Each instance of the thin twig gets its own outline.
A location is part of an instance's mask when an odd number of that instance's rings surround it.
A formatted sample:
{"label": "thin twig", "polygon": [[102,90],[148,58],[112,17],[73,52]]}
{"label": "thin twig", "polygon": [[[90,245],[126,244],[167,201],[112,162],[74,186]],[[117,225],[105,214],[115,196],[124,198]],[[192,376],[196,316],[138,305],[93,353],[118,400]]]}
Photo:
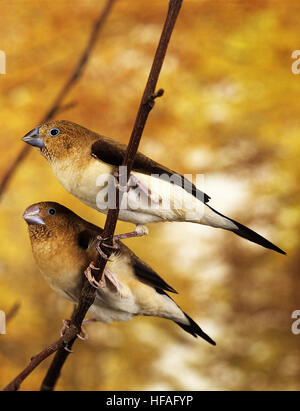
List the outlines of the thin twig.
{"label": "thin twig", "polygon": [[[92,51],[95,45],[100,31],[115,1],[116,0],[107,0],[105,5],[94,25],[87,44],[73,71],[68,79],[58,93],[52,104],[39,123],[41,124],[51,119],[59,112],[64,111],[67,107],[61,107],[62,101],[80,78],[86,66]],[[18,167],[29,152],[30,148],[28,144],[24,146],[2,178],[0,185],[0,200],[8,184]]]}
{"label": "thin twig", "polygon": [[55,352],[61,347],[63,347],[67,344],[70,344],[70,341],[73,341],[76,336],[78,332],[74,326],[72,326],[66,330],[66,333],[59,339],[38,354],[31,358],[30,362],[26,368],[12,381],[2,390],[5,391],[17,391],[20,387],[21,384],[25,379],[38,365]]}
{"label": "thin twig", "polygon": [[[73,312],[69,327],[63,337],[36,356],[32,360],[22,373],[7,386],[4,390],[17,390],[22,382],[33,370],[39,364],[46,358],[54,352],[57,351],[56,355],[42,384],[42,390],[52,391],[55,386],[63,365],[67,358],[69,353],[65,349],[66,346],[70,349],[81,329],[82,322],[87,312],[94,301],[96,292],[95,288],[91,286],[85,277],[78,305]],[[123,165],[127,166],[127,178],[130,174],[136,152],[149,114],[154,105],[154,99],[162,95],[163,91],[159,90],[155,94],[155,90],[160,72],[165,56],[167,48],[176,20],[182,4],[182,0],[170,0],[168,13],[146,86],[140,105],[126,153]],[[116,196],[117,200],[116,209],[110,209],[108,213],[103,233],[103,238],[108,238],[111,244],[117,221],[119,212],[119,201],[118,188],[116,188],[117,192]],[[93,275],[97,281],[102,275],[107,261],[99,255]],[[111,248],[105,248],[105,252],[109,257],[111,253]]]}

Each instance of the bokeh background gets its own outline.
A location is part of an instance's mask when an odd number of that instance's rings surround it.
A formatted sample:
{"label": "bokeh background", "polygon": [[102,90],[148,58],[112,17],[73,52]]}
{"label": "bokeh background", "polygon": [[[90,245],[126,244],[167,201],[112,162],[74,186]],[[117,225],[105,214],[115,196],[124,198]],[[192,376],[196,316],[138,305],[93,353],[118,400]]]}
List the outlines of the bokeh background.
{"label": "bokeh background", "polygon": [[[291,333],[292,312],[300,308],[300,288],[299,283],[300,77],[292,73],[292,51],[299,49],[299,22],[300,4],[293,0],[252,0],[208,1],[186,0],[183,5],[159,81],[165,92],[150,115],[141,144],[141,151],[181,173],[205,173],[205,190],[212,197],[211,206],[255,229],[288,252],[286,257],[250,243],[227,232],[188,223],[151,224],[148,238],[126,240],[127,244],[181,293],[175,299],[217,342],[216,348],[193,338],[171,322],[155,318],[137,318],[127,323],[87,325],[90,341],[75,343],[75,353],[67,361],[57,387],[61,390],[215,390],[291,390],[299,388],[300,370],[300,337]],[[23,146],[20,138],[37,125],[75,65],[89,35],[93,23],[105,0],[0,0],[2,18],[0,47],[7,55],[7,75],[0,75],[0,179]],[[7,333],[0,336],[0,387],[4,386],[23,369],[31,357],[57,338],[62,319],[69,317],[73,307],[50,290],[35,266],[22,213],[29,204],[44,200],[59,201],[93,223],[104,225],[104,216],[83,205],[60,186],[47,162],[32,149],[15,174],[0,202],[1,247],[0,252],[0,309],[8,313],[17,302],[20,308],[7,325]],[[127,144],[166,12],[167,1],[154,0],[150,2],[117,0],[100,36],[85,73],[64,103],[75,101],[76,106],[57,117],[71,120]],[[22,390],[38,389],[49,364],[48,359],[22,384]],[[133,229],[131,224],[118,223],[118,233]]]}

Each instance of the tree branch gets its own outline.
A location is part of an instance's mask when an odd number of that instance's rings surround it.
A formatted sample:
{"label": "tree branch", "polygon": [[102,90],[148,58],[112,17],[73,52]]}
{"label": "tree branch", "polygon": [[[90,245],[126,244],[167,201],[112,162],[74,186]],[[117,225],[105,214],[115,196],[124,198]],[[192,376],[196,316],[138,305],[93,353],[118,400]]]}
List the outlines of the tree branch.
{"label": "tree branch", "polygon": [[[57,95],[49,109],[40,121],[41,124],[53,118],[57,113],[65,110],[70,107],[70,105],[60,106],[63,100],[81,76],[86,66],[92,51],[96,43],[100,31],[115,1],[116,0],[107,0],[105,5],[94,25],[87,44],[72,73]],[[18,167],[29,152],[30,148],[29,144],[24,146],[16,158],[5,173],[0,183],[0,200],[8,184]]]}
{"label": "tree branch", "polygon": [[[130,174],[142,134],[149,114],[154,105],[155,99],[163,94],[163,90],[155,91],[158,79],[173,29],[182,4],[182,0],[170,0],[169,7],[166,19],[145,89],[141,101],[124,160],[123,165],[127,167],[127,181]],[[12,382],[4,390],[17,390],[22,382],[33,370],[37,365],[55,351],[57,352],[53,361],[42,384],[41,390],[52,391],[54,388],[61,371],[61,369],[69,354],[65,349],[65,343],[70,349],[77,337],[77,335],[80,331],[82,322],[87,312],[94,301],[96,292],[95,288],[90,285],[85,277],[78,305],[73,312],[69,327],[63,337],[35,357],[33,359],[27,368]],[[119,212],[119,202],[118,187],[116,196],[117,200],[116,208],[109,210],[102,236],[106,239],[106,243],[112,243]],[[99,255],[95,266],[97,269],[93,270],[93,275],[98,282],[105,268],[107,261]],[[110,256],[112,250],[102,245],[105,249],[105,253]]]}
{"label": "tree branch", "polygon": [[61,347],[65,346],[68,342],[73,340],[76,335],[76,330],[73,328],[69,328],[66,332],[63,337],[53,343],[45,349],[38,354],[31,358],[29,365],[12,381],[2,390],[5,391],[17,391],[20,387],[21,384],[30,373],[43,361],[55,352]]}

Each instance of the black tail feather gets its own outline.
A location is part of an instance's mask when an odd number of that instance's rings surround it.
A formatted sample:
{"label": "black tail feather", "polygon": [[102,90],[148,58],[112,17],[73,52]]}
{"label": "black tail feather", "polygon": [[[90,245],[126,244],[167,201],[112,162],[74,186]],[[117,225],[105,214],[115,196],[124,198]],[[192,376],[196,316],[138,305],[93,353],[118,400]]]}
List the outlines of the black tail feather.
{"label": "black tail feather", "polygon": [[275,245],[257,233],[243,225],[234,221],[235,220],[230,220],[232,221],[238,226],[238,230],[232,230],[234,233],[250,241],[260,245],[264,247],[275,251],[284,255],[286,255],[286,252],[285,252]]}
{"label": "black tail feather", "polygon": [[175,323],[177,324],[184,330],[189,333],[196,338],[197,338],[198,335],[208,342],[213,345],[216,345],[216,343],[199,327],[197,323],[193,320],[185,313],[184,313],[186,317],[189,321],[189,323],[188,325],[177,322]]}
{"label": "black tail feather", "polygon": [[217,211],[211,207],[207,205],[209,208],[219,215],[234,223],[237,227],[237,229],[231,229],[229,230],[240,236],[250,241],[260,245],[264,247],[285,255],[286,253],[278,247],[257,233],[245,226],[228,217],[225,216]]}

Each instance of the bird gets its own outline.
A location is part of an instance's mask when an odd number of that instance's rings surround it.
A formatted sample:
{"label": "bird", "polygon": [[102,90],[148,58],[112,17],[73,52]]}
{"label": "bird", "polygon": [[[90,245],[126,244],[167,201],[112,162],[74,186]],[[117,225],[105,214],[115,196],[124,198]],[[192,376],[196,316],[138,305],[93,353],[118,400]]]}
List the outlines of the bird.
{"label": "bird", "polygon": [[119,219],[135,224],[135,230],[130,233],[125,233],[120,239],[148,234],[147,224],[157,222],[187,221],[223,229],[230,231],[252,242],[285,255],[284,251],[251,229],[215,210],[209,203],[210,197],[199,189],[185,177],[158,163],[139,152],[136,154],[128,183],[124,191],[125,184],[120,184],[121,178],[127,177],[126,171],[122,165],[126,150],[125,145],[110,138],[98,134],[82,126],[66,120],[50,120],[33,129],[22,138],[24,142],[33,146],[47,159],[55,175],[66,190],[87,205],[106,214],[110,208],[115,207],[114,188],[119,185],[121,194]]}
{"label": "bird", "polygon": [[89,311],[95,321],[109,323],[113,321],[128,321],[137,316],[151,316],[165,318],[173,321],[185,331],[195,337],[199,336],[214,346],[214,341],[185,313],[181,309],[166,292],[177,293],[175,289],[166,283],[149,265],[138,257],[126,246],[118,240],[118,247],[114,248],[102,276],[98,282],[92,275],[91,271],[97,258],[97,236],[103,232],[101,228],[86,221],[59,203],[48,201],[34,204],[26,208],[23,217],[27,224],[34,258],[40,271],[53,290],[61,296],[74,303],[78,303],[85,275],[96,290],[96,297]]}

